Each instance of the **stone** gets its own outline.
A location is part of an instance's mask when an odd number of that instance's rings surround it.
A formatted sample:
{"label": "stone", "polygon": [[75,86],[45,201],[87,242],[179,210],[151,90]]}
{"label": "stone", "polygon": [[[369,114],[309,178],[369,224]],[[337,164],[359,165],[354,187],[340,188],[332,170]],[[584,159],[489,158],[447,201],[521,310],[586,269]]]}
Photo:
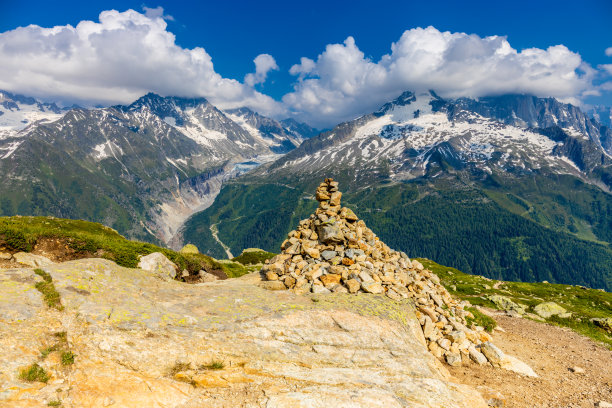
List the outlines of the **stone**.
{"label": "stone", "polygon": [[304,247],[302,249],[305,254],[309,256],[313,259],[316,259],[320,257],[320,253],[318,249],[306,246],[302,246]]}
{"label": "stone", "polygon": [[548,318],[554,315],[562,314],[567,312],[567,310],[554,302],[545,302],[539,304],[534,307],[534,312],[538,315],[543,318]]}
{"label": "stone", "polygon": [[197,246],[196,246],[192,244],[187,244],[178,252],[185,254],[199,254],[199,250],[198,250]]}
{"label": "stone", "polygon": [[499,367],[504,359],[505,355],[500,349],[491,342],[488,341],[481,344],[480,353],[484,354],[488,361],[493,365]]}
{"label": "stone", "polygon": [[166,280],[169,279],[175,279],[177,274],[178,267],[166,257],[166,256],[159,252],[155,252],[148,255],[141,257],[138,264],[138,268],[152,273],[159,278]]}
{"label": "stone", "polygon": [[509,298],[505,296],[497,295],[492,295],[487,298],[491,301],[501,310],[508,311],[514,311],[521,315],[525,314],[526,310],[526,306],[517,303],[513,301]]}
{"label": "stone", "polygon": [[570,371],[577,374],[581,374],[585,373],[585,371],[582,367],[576,366],[574,366],[569,368]]}
{"label": "stone", "polygon": [[378,282],[373,281],[371,282],[363,282],[361,283],[361,287],[365,292],[370,293],[376,294],[381,293],[384,291],[381,284]]}
{"label": "stone", "polygon": [[338,191],[335,191],[337,192],[333,192],[330,196],[329,203],[331,206],[336,206],[340,205],[341,197],[342,197],[342,193]]}
{"label": "stone", "polygon": [[331,291],[322,285],[318,284],[320,285],[313,284],[312,289],[312,293],[317,294],[326,294],[331,293]]}
{"label": "stone", "polygon": [[470,347],[469,350],[469,356],[472,361],[479,365],[483,365],[487,363],[488,361],[484,354],[480,352],[474,347]]}
{"label": "stone", "polygon": [[274,281],[264,281],[259,283],[259,286],[263,288],[264,289],[275,291],[280,290],[285,290],[287,289],[285,285],[282,281],[278,280]]}
{"label": "stone", "polygon": [[324,251],[322,251],[320,255],[321,255],[322,258],[329,261],[330,260],[337,256],[337,252],[336,251],[326,250]]}
{"label": "stone", "polygon": [[509,355],[505,355],[500,364],[500,367],[507,370],[512,371],[525,376],[526,376],[535,378],[539,376],[534,372],[532,368],[525,363],[521,361],[515,357]]}
{"label": "stone", "polygon": [[462,364],[462,359],[460,354],[456,353],[449,353],[447,354],[446,355],[446,362],[451,366],[461,366]]}
{"label": "stone", "polygon": [[327,275],[323,275],[319,278],[326,288],[330,285],[337,284],[339,284],[341,279],[341,275],[335,274],[325,274]]}
{"label": "stone", "polygon": [[345,282],[345,283],[349,291],[349,293],[356,293],[360,289],[361,285],[356,279],[350,279],[346,281]]}
{"label": "stone", "polygon": [[[51,260],[43,256],[30,253],[22,252],[18,252],[12,256],[15,261],[20,264],[36,268],[43,267],[54,264]],[[176,270],[175,275],[176,277]]]}
{"label": "stone", "polygon": [[273,281],[278,280],[279,277],[278,276],[275,272],[269,271],[267,272],[266,273],[266,279],[270,281]]}
{"label": "stone", "polygon": [[598,408],[612,408],[612,403],[604,401],[599,401],[595,403],[595,407]]}
{"label": "stone", "polygon": [[437,340],[438,345],[443,349],[447,351],[449,350],[451,345],[451,341],[445,338],[441,338]]}
{"label": "stone", "polygon": [[339,227],[334,224],[328,225],[322,224],[317,231],[320,242],[327,244],[332,243],[339,243],[344,241],[344,235]]}
{"label": "stone", "polygon": [[219,279],[217,276],[207,272],[203,270],[199,270],[198,274],[200,281],[205,282],[210,282],[215,281]]}
{"label": "stone", "polygon": [[608,317],[604,318],[594,318],[590,319],[591,322],[597,326],[598,326],[606,330],[607,332],[612,333],[612,317]]}
{"label": "stone", "polygon": [[7,252],[0,252],[0,260],[8,260],[12,259],[13,255]]}

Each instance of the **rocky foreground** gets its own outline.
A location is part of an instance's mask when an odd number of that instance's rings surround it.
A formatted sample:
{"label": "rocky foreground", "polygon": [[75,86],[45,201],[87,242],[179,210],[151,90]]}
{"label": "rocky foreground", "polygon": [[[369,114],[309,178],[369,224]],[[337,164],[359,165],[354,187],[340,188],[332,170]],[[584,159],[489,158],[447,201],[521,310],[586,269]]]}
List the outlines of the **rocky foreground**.
{"label": "rocky foreground", "polygon": [[[84,259],[45,266],[37,270],[30,268],[1,270],[0,278],[0,407],[38,407],[49,406],[80,407],[373,407],[487,407],[486,403],[474,389],[454,382],[446,369],[428,350],[412,301],[391,299],[383,295],[342,293],[297,295],[288,291],[263,290],[258,273],[241,278],[193,285],[160,278],[158,274],[122,267],[103,259]],[[55,304],[47,291],[50,286],[58,295]]]}

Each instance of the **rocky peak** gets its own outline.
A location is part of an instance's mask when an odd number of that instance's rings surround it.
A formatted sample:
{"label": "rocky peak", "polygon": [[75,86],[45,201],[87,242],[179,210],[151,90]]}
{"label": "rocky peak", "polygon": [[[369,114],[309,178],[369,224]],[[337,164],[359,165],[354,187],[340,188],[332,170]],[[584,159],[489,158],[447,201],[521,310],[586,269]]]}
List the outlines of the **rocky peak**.
{"label": "rocky peak", "polygon": [[[429,349],[433,355],[454,366],[461,365],[471,359],[478,364],[488,364],[509,368],[513,364],[501,351],[490,342],[490,336],[479,327],[468,327],[467,318],[472,314],[464,309],[467,303],[456,301],[440,283],[439,278],[417,261],[409,259],[405,253],[393,250],[381,241],[352,210],[341,205],[342,194],[339,190],[339,183],[327,177],[317,188],[316,196],[319,206],[314,214],[300,222],[296,230],[291,231],[281,246],[282,253],[268,261],[261,271],[267,281],[267,288],[280,290],[289,289],[297,294],[360,293],[380,294],[398,302],[410,299],[416,306],[416,313]],[[536,375],[529,369],[529,375]]]}

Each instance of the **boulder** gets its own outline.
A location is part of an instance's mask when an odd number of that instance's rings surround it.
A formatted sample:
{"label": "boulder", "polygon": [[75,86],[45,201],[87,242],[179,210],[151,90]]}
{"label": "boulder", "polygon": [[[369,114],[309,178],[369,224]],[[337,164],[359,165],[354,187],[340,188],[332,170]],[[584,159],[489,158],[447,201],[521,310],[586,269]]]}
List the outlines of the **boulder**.
{"label": "boulder", "polygon": [[37,268],[38,267],[43,267],[54,264],[54,262],[47,258],[43,256],[24,252],[20,252],[13,255],[13,259],[18,263],[31,267]]}
{"label": "boulder", "polygon": [[539,304],[534,307],[534,312],[538,315],[543,318],[548,318],[554,315],[558,315],[563,314],[568,311],[562,307],[554,302],[545,302]]}
{"label": "boulder", "polygon": [[138,264],[138,268],[152,273],[156,276],[162,279],[167,280],[176,278],[178,269],[177,265],[172,262],[163,254],[159,252],[155,252],[148,255],[141,257]]}
{"label": "boulder", "polygon": [[516,303],[509,298],[505,296],[497,295],[492,295],[487,298],[495,304],[498,309],[506,311],[514,311],[521,315],[525,314],[526,310],[526,306],[521,304]]}

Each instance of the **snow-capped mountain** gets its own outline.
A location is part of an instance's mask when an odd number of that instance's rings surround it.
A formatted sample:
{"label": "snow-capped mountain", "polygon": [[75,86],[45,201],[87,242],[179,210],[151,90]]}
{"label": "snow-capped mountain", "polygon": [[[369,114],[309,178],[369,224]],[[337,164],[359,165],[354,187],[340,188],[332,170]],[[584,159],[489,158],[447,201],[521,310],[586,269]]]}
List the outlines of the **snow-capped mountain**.
{"label": "snow-capped mountain", "polygon": [[[280,157],[276,146],[284,146],[285,151],[295,147],[303,138],[288,132],[275,134],[272,142],[262,135],[253,133],[242,118],[236,122],[203,98],[194,99],[169,97],[147,94],[130,105],[96,109],[71,109],[66,114],[54,105],[46,105],[24,97],[7,99],[5,109],[14,115],[30,112],[38,121],[24,127],[15,125],[0,141],[0,173],[2,184],[4,214],[42,214],[101,221],[132,237],[149,239],[154,235],[159,241],[169,242],[182,222],[193,213],[203,209],[212,203],[223,181],[260,164]],[[273,120],[257,115],[262,123]]]}
{"label": "snow-capped mountain", "polygon": [[15,94],[0,90],[0,139],[14,136],[21,130],[28,126],[36,123],[49,122],[55,121],[63,116],[67,110],[59,107],[53,103],[42,103],[33,98]]}
{"label": "snow-capped mountain", "polygon": [[289,172],[297,174],[330,173],[337,169],[352,168],[355,181],[385,171],[391,179],[402,180],[413,179],[427,175],[435,177],[438,172],[468,169],[474,173],[491,174],[495,172],[518,174],[526,174],[537,171],[549,171],[561,174],[570,174],[589,179],[595,168],[609,167],[612,162],[611,130],[589,118],[576,107],[561,103],[551,98],[547,99],[518,95],[473,99],[444,100],[432,92],[417,94],[406,92],[395,100],[382,106],[378,111],[339,125],[333,129],[305,142],[298,148],[261,171],[274,172]]}

